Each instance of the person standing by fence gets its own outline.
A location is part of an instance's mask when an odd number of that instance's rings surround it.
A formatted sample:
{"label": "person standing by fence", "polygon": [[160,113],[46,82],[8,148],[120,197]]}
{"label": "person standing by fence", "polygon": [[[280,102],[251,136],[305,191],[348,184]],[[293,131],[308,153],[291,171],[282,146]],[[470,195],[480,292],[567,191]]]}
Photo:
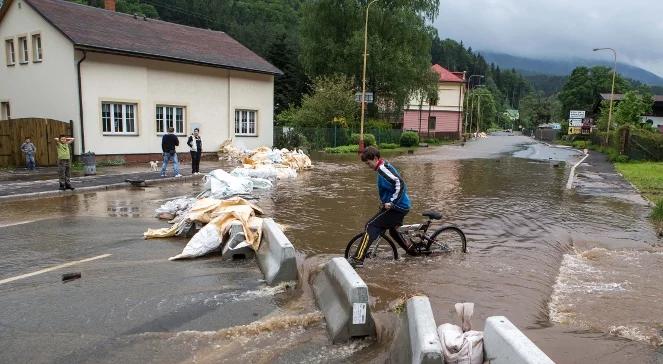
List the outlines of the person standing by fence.
{"label": "person standing by fence", "polygon": [[175,177],[182,177],[179,170],[179,162],[177,157],[176,148],[179,144],[179,139],[174,133],[174,129],[172,126],[167,129],[168,133],[162,136],[163,163],[160,176],[165,178],[168,164],[171,159],[173,160],[173,166]]}
{"label": "person standing by fence", "polygon": [[199,134],[199,128],[195,128],[192,135],[188,139],[187,143],[190,148],[191,159],[192,161],[192,175],[199,175],[199,168],[202,150],[202,142],[201,138]]}
{"label": "person standing by fence", "polygon": [[68,137],[64,135],[60,135],[59,139],[55,137],[58,160],[59,188],[61,190],[74,190],[70,183],[71,161],[71,157],[70,144],[73,143],[74,139],[73,137]]}
{"label": "person standing by fence", "polygon": [[26,137],[24,143],[19,147],[24,154],[26,163],[26,170],[35,170],[36,166],[35,157],[36,149],[35,145],[31,141],[31,137]]}

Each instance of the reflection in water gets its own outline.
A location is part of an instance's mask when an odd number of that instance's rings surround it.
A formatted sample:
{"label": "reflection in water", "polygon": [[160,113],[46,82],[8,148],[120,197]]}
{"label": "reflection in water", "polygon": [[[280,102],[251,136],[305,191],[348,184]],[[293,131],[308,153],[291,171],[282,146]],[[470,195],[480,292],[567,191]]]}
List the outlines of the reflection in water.
{"label": "reflection in water", "polygon": [[[443,213],[444,221],[461,226],[468,238],[469,253],[461,256],[418,257],[368,266],[360,271],[375,301],[375,312],[381,315],[406,295],[420,293],[429,296],[438,323],[454,322],[453,303],[465,301],[476,302],[476,328],[489,315],[505,315],[539,342],[544,349],[557,350],[550,355],[559,362],[572,362],[578,358],[600,352],[602,362],[623,362],[625,354],[612,350],[614,343],[604,336],[589,336],[557,329],[551,325],[590,330],[656,345],[661,343],[660,330],[663,326],[663,306],[662,297],[663,256],[652,228],[646,218],[648,210],[644,207],[607,199],[575,195],[564,190],[568,169],[555,164],[508,157],[497,159],[440,160],[403,155],[391,159],[407,181],[414,207],[405,223],[421,222],[421,211],[435,208]],[[302,172],[298,179],[278,182],[272,191],[259,192],[259,203],[266,213],[287,227],[287,235],[304,258],[305,276],[332,255],[341,255],[348,240],[359,231],[378,207],[374,173],[353,157],[344,156],[317,161],[313,170]],[[11,203],[0,212],[2,223],[46,217],[84,215],[116,219],[131,217],[150,217],[165,198],[192,194],[200,188],[187,183],[136,190],[124,190],[69,196],[65,198]],[[288,345],[301,348],[291,352],[297,362],[297,351],[315,347],[323,358],[340,361],[348,357],[375,360],[381,350],[365,349],[366,343],[336,350],[327,344],[323,326],[313,320],[307,329],[299,327],[288,332]],[[313,315],[309,287],[305,284],[304,293],[283,307],[284,314]],[[257,339],[267,348],[246,357],[278,360],[268,348],[276,348],[279,340]],[[650,346],[642,349],[626,349],[636,361],[653,355]],[[227,354],[238,352],[238,346],[219,342]],[[188,342],[191,337],[176,336],[171,340]],[[206,357],[221,361],[219,356],[208,353]],[[311,358],[314,350],[298,358]]]}

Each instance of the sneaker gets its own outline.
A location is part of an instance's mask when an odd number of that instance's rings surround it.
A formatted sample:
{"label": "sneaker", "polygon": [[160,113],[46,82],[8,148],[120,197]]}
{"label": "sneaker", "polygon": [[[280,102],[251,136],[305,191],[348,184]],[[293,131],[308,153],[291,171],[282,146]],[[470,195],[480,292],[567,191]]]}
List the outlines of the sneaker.
{"label": "sneaker", "polygon": [[349,257],[348,261],[353,268],[362,268],[364,267],[364,263],[362,260],[358,260],[353,257]]}
{"label": "sneaker", "polygon": [[181,174],[177,174],[173,177],[182,177],[182,175]]}

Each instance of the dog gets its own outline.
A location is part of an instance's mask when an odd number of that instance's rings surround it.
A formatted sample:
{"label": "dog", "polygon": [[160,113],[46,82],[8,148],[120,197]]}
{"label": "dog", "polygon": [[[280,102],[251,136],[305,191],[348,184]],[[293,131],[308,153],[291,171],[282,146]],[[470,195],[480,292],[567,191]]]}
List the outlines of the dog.
{"label": "dog", "polygon": [[158,171],[158,166],[159,162],[157,161],[150,161],[149,163],[152,171]]}

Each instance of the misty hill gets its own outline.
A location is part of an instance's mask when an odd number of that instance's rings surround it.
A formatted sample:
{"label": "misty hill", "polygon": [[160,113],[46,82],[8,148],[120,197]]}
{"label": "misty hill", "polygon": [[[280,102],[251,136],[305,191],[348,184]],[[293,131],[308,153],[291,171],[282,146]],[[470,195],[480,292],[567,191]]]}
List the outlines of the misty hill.
{"label": "misty hill", "polygon": [[[550,60],[534,59],[509,55],[505,54],[481,51],[481,53],[489,63],[494,63],[502,68],[514,68],[525,75],[542,75],[565,76],[569,75],[573,69],[579,66],[595,66],[597,65],[611,67],[614,65],[609,61],[601,61],[582,59],[556,60]],[[639,81],[645,84],[663,86],[663,78],[653,73],[641,68],[622,63],[618,63],[617,67],[620,74],[627,78]]]}

